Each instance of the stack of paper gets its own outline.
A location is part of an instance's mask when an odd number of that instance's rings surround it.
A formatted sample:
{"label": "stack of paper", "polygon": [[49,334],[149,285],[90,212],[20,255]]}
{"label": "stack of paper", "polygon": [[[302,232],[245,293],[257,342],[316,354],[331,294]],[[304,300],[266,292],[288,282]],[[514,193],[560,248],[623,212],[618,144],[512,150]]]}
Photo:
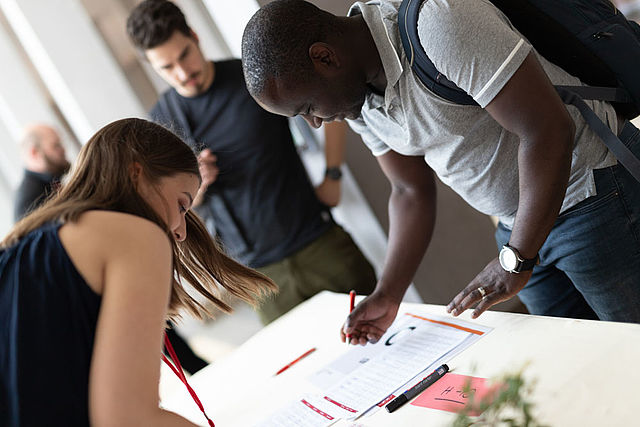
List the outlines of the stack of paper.
{"label": "stack of paper", "polygon": [[401,393],[427,375],[439,365],[445,363],[492,329],[455,319],[417,313],[406,313],[399,316],[377,344],[363,346],[355,346],[336,360],[317,372],[310,379],[316,390],[300,397],[279,410],[259,425],[264,426],[328,426],[340,419],[354,419],[378,409],[388,402],[393,396]]}

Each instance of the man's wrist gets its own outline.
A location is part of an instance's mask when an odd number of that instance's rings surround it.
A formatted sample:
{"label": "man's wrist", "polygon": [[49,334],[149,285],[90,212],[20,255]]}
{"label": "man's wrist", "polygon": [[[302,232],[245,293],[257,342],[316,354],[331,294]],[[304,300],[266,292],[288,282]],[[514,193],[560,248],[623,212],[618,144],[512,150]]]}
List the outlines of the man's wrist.
{"label": "man's wrist", "polygon": [[378,282],[376,287],[373,293],[375,293],[386,299],[393,301],[395,303],[400,304],[404,296],[409,285],[405,286],[400,286],[396,283],[383,282],[382,280]]}
{"label": "man's wrist", "polygon": [[325,170],[325,178],[327,178],[330,180],[337,181],[341,179],[342,177],[342,172],[340,166],[328,166]]}
{"label": "man's wrist", "polygon": [[512,273],[518,273],[532,270],[539,262],[539,255],[537,254],[531,258],[524,258],[518,250],[518,249],[508,243],[502,247],[499,256],[499,261],[502,268],[506,271]]}

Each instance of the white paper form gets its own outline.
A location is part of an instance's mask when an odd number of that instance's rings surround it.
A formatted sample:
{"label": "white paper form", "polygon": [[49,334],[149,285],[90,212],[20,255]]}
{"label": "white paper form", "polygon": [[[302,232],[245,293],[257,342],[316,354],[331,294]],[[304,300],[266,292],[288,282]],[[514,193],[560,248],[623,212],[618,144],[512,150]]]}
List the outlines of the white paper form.
{"label": "white paper form", "polygon": [[309,396],[305,396],[291,402],[274,413],[267,419],[256,425],[255,427],[326,427],[337,422],[339,418],[324,411],[323,408],[319,408],[309,403]]}
{"label": "white paper form", "polygon": [[[397,328],[384,335],[376,346],[382,346],[375,356],[357,368],[335,385],[326,390],[324,398],[335,404],[347,419],[356,418],[413,378],[420,372],[464,341],[470,335],[467,331],[431,322],[409,315],[403,315],[397,323]],[[344,415],[345,408],[348,413]]]}
{"label": "white paper form", "polygon": [[439,322],[462,328],[468,332],[470,332],[467,337],[459,344],[441,357],[405,384],[400,387],[379,403],[360,415],[371,415],[391,401],[394,398],[423,380],[427,376],[443,364],[448,362],[458,354],[481,338],[485,334],[491,331],[493,328],[481,325],[474,324],[457,319],[454,320],[438,316],[426,315],[427,317],[413,313],[405,313],[411,316],[416,316],[434,322]]}
{"label": "white paper form", "polygon": [[[478,340],[486,333],[492,330],[493,328],[452,318],[414,311],[399,316],[386,333],[377,344],[362,346],[351,346],[348,352],[343,354],[332,362],[310,376],[309,381],[320,389],[327,389],[341,381],[359,367],[375,357],[388,346],[382,345],[384,340],[388,340],[392,335],[391,342],[397,342],[403,335],[408,333],[411,326],[399,322],[405,322],[405,316],[419,319],[456,329],[460,328],[468,333],[466,338],[458,345],[454,347],[440,359],[434,361],[432,365],[437,365],[432,370],[441,364],[446,362]],[[417,371],[416,378],[420,376],[423,371]],[[427,371],[431,365],[422,368]]]}
{"label": "white paper form", "polygon": [[[402,389],[409,381],[413,381],[437,362],[445,363],[491,329],[467,322],[445,317],[423,314],[419,312],[400,314],[377,344],[363,346],[353,346],[344,354],[314,374],[309,380],[318,388],[315,392],[293,402],[274,414],[263,426],[293,426],[297,425],[322,426],[339,419],[355,419],[367,412],[372,413],[378,408],[377,404],[396,391]],[[315,415],[323,414],[325,421]],[[279,424],[270,424],[276,420]]]}

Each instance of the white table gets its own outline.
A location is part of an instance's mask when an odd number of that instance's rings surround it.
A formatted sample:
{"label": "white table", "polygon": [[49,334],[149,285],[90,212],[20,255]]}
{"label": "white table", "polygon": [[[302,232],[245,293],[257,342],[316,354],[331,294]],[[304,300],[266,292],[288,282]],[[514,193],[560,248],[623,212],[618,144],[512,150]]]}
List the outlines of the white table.
{"label": "white table", "polygon": [[[555,318],[487,311],[474,322],[468,312],[459,317],[465,320],[493,327],[491,332],[450,361],[449,365],[459,374],[488,378],[499,377],[508,371],[513,372],[527,364],[524,376],[536,381],[533,399],[538,420],[552,426],[623,426],[640,425],[638,410],[640,377],[640,325]],[[348,309],[348,296],[324,292],[299,306],[262,330],[224,359],[215,362],[192,377],[190,381],[217,427],[236,426],[250,426],[311,387],[307,377],[345,351],[348,347],[339,340],[339,331]],[[341,421],[336,425],[381,426],[450,425],[455,416],[450,413],[406,404],[392,415],[383,410],[353,422]],[[187,393],[180,390],[161,403],[164,407],[204,426],[204,418]],[[315,352],[277,377],[272,376],[277,370],[312,347],[318,347]],[[422,305],[422,309],[437,315],[447,315],[444,306]],[[417,306],[417,304],[402,304],[401,310]]]}

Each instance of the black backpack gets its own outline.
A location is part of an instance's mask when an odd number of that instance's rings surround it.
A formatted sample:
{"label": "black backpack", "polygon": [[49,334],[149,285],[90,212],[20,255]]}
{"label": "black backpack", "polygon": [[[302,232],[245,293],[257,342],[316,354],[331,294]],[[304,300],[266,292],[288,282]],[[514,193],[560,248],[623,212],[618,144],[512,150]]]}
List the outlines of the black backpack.
{"label": "black backpack", "polygon": [[[591,86],[556,86],[557,91],[565,104],[572,104],[578,109],[594,132],[600,137],[616,157],[636,179],[640,182],[640,161],[611,131],[588,106],[582,99],[602,100],[611,102],[618,113],[627,118],[634,118],[640,111],[640,27],[637,23],[628,21],[609,0],[490,0],[532,44],[541,55]],[[420,7],[424,0],[404,0],[399,8],[398,21],[400,34],[404,50],[414,72],[426,87],[435,94],[449,101],[465,105],[477,105],[471,96],[458,87],[437,70],[422,48],[419,39],[417,26]]]}

